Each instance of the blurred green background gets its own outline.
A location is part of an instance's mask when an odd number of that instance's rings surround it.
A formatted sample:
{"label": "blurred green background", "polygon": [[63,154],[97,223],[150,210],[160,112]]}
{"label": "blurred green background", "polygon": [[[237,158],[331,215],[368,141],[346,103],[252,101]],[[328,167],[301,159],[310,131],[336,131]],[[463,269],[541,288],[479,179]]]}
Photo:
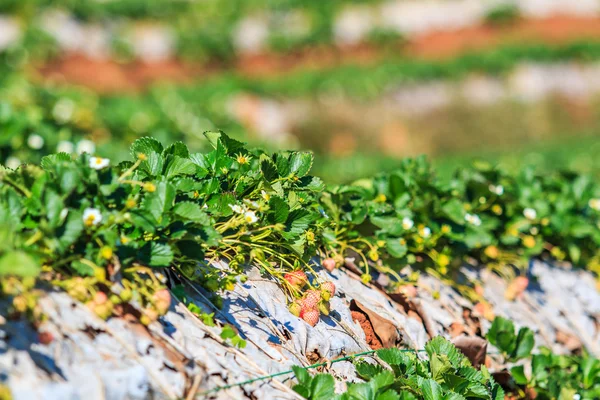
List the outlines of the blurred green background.
{"label": "blurred green background", "polygon": [[341,0],[333,2],[312,0],[219,0],[191,1],[125,0],[5,0],[0,2],[0,162],[10,166],[39,161],[45,153],[89,151],[116,159],[126,159],[128,143],[141,136],[153,136],[165,142],[183,140],[196,151],[203,149],[202,131],[218,129],[244,141],[272,149],[293,148],[311,149],[316,153],[315,172],[331,182],[345,182],[395,167],[401,157],[428,154],[443,175],[481,158],[514,169],[530,163],[543,168],[564,168],[600,172],[600,1],[509,0]]}

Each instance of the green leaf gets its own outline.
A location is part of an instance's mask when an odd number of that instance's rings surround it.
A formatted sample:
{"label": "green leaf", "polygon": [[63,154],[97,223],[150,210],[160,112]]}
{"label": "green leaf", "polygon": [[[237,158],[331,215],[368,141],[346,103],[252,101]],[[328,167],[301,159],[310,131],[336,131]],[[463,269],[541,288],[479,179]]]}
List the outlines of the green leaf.
{"label": "green leaf", "polygon": [[164,267],[169,266],[172,261],[174,256],[173,252],[171,248],[168,244],[152,241],[145,244],[141,250],[140,255],[141,261],[147,264],[152,267]]}
{"label": "green leaf", "polygon": [[355,367],[358,375],[363,379],[368,380],[380,373],[383,372],[383,368],[379,365],[370,363],[363,361],[355,363]]}
{"label": "green leaf", "polygon": [[529,357],[534,346],[535,339],[534,338],[534,334],[530,329],[526,327],[522,327],[519,331],[517,336],[516,343],[516,347],[514,352],[512,358],[516,360],[522,358]]}
{"label": "green leaf", "polygon": [[310,375],[306,369],[294,365],[292,368],[298,381],[301,385],[309,385],[312,379]]}
{"label": "green leaf", "polygon": [[524,367],[525,366],[521,365],[520,366],[516,366],[510,369],[513,378],[518,385],[526,385],[528,381],[524,371]]}
{"label": "green leaf", "polygon": [[190,154],[188,149],[186,145],[182,142],[178,141],[173,143],[163,150],[162,154],[163,156],[172,155],[172,156],[176,156],[184,158],[189,158]]}
{"label": "green leaf", "polygon": [[463,225],[465,221],[465,211],[463,205],[461,201],[457,199],[452,199],[442,205],[442,210],[446,216],[459,225]]}
{"label": "green leaf", "polygon": [[444,375],[449,372],[452,368],[452,364],[450,362],[448,358],[445,354],[435,354],[435,353],[430,356],[430,360],[429,360],[432,377],[434,380],[441,383],[444,382]]}
{"label": "green leaf", "polygon": [[390,255],[397,258],[403,258],[407,253],[407,246],[405,240],[401,238],[391,238],[386,241],[386,248]]}
{"label": "green leaf", "polygon": [[189,175],[193,174],[196,170],[196,166],[191,160],[177,156],[168,156],[166,160],[166,166],[164,174],[165,174],[167,178],[171,178],[175,176],[182,175]]}
{"label": "green leaf", "polygon": [[275,165],[271,159],[265,158],[261,158],[261,172],[262,172],[265,179],[269,182],[270,182],[278,178],[279,178],[279,176],[276,165]]}
{"label": "green leaf", "polygon": [[314,155],[309,152],[294,152],[290,155],[289,162],[289,174],[294,174],[300,178],[306,176],[310,170],[312,166]]}
{"label": "green leaf", "polygon": [[439,400],[443,398],[443,391],[440,385],[435,381],[431,379],[425,379],[421,387],[422,392],[424,400]]}
{"label": "green leaf", "polygon": [[270,219],[274,224],[279,223],[284,223],[287,221],[289,214],[289,207],[285,201],[285,200],[281,198],[276,196],[272,196],[269,201],[269,205],[272,215],[271,213]]}
{"label": "green leaf", "polygon": [[390,389],[376,396],[376,400],[401,400],[401,396],[395,391],[391,389]]}
{"label": "green leaf", "polygon": [[411,361],[410,356],[405,352],[400,351],[400,349],[394,348],[390,348],[388,349],[381,349],[377,351],[377,354],[380,359],[386,363],[392,366],[397,365],[408,365]]}
{"label": "green leaf", "polygon": [[143,137],[138,139],[132,144],[130,148],[130,152],[133,158],[137,160],[139,153],[149,156],[151,152],[160,155],[163,151],[163,147],[161,143],[157,140],[153,138],[149,137]]}
{"label": "green leaf", "polygon": [[231,138],[222,131],[207,131],[203,134],[208,140],[212,147],[217,149],[220,143],[226,151],[226,154],[232,155],[238,152],[244,148],[244,143]]}
{"label": "green leaf", "polygon": [[324,191],[326,187],[324,183],[320,178],[312,176],[306,176],[301,178],[299,186],[303,189],[314,192],[320,192]]}
{"label": "green leaf", "polygon": [[142,203],[142,209],[150,213],[155,218],[157,222],[161,222],[164,214],[172,208],[175,195],[175,189],[171,184],[164,181],[162,181],[155,184],[156,190],[153,192],[146,194]]}
{"label": "green leaf", "polygon": [[375,400],[375,392],[372,386],[368,383],[361,383],[359,384],[350,384],[347,390],[348,398],[354,400]]}
{"label": "green leaf", "polygon": [[441,336],[437,336],[431,340],[425,345],[425,349],[431,360],[434,354],[443,355],[447,357],[449,361],[454,367],[458,367],[461,362],[463,361],[464,357],[460,351],[449,341]]}
{"label": "green leaf", "polygon": [[72,159],[70,154],[64,153],[58,153],[42,157],[40,162],[40,166],[45,170],[51,170],[53,167],[62,162],[70,162]]}
{"label": "green leaf", "polygon": [[318,374],[312,379],[311,386],[311,399],[316,400],[330,400],[335,395],[334,386],[334,379],[332,375],[326,374]]}
{"label": "green leaf", "polygon": [[582,382],[585,389],[591,388],[595,380],[598,380],[600,383],[600,360],[590,357],[585,357],[581,362],[581,366]]}
{"label": "green leaf", "polygon": [[173,212],[177,215],[183,218],[204,225],[209,225],[210,219],[206,213],[202,209],[199,205],[191,202],[180,202],[174,207]]}
{"label": "green leaf", "polygon": [[53,190],[50,189],[45,192],[45,207],[49,223],[53,227],[59,224],[60,220],[60,215],[65,206],[63,201],[60,195]]}
{"label": "green leaf", "polygon": [[0,257],[0,276],[12,275],[22,277],[34,277],[38,275],[41,269],[41,267],[35,259],[23,251],[10,251]]}
{"label": "green leaf", "polygon": [[386,370],[381,372],[372,378],[369,383],[371,384],[375,391],[383,390],[387,388],[394,383],[394,374],[390,371]]}
{"label": "green leaf", "polygon": [[56,234],[58,238],[59,248],[62,252],[65,250],[79,239],[81,235],[84,230],[84,226],[82,218],[82,214],[77,210],[70,210],[67,217],[65,224],[56,231]]}
{"label": "green leaf", "polygon": [[495,346],[507,355],[513,354],[516,346],[516,340],[514,324],[509,320],[502,317],[496,317],[493,322],[486,336],[490,343]]}

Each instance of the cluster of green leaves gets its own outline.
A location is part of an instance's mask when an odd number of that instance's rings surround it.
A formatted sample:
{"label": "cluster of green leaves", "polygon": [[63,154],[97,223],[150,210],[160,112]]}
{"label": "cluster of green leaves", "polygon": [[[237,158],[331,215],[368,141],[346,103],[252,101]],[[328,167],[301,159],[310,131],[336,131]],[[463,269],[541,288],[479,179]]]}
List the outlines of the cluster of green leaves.
{"label": "cluster of green leaves", "polygon": [[252,248],[252,256],[260,261],[270,260],[275,253],[279,264],[291,265],[315,253],[315,221],[321,217],[316,208],[316,196],[324,187],[319,179],[308,175],[312,162],[312,154],[303,152],[278,153],[270,156],[260,151],[249,151],[240,143],[223,134],[210,132],[206,134],[213,148],[211,152],[190,154],[186,146],[179,142],[165,148],[155,139],[141,138],[130,147],[134,160],[109,167],[110,160],[84,154],[75,159],[64,153],[43,157],[41,166],[27,165],[14,171],[2,167],[0,174],[0,220],[9,231],[11,249],[5,250],[2,259],[9,260],[4,272],[19,275],[30,275],[32,268],[22,269],[10,261],[17,257],[26,257],[66,274],[93,275],[95,271],[117,262],[125,266],[138,264],[153,267],[166,267],[174,265],[188,276],[196,276],[197,264],[207,257],[230,259],[232,265],[245,262]]}
{"label": "cluster of green leaves", "polygon": [[[534,344],[534,338],[533,333],[529,328],[521,327],[517,334],[513,322],[497,316],[487,334],[488,340],[504,354],[506,361],[515,362],[526,358],[530,363],[530,367],[526,367],[522,362],[510,369],[513,380],[509,389],[515,392],[522,392],[521,387],[535,390],[536,399],[546,400],[555,399],[597,399],[600,395],[600,360],[585,354],[580,356],[562,355],[556,355],[546,348],[540,348],[537,354],[531,354]],[[525,375],[528,369],[530,376]]]}
{"label": "cluster of green leaves", "polygon": [[521,17],[519,8],[514,4],[507,3],[505,4],[501,4],[493,8],[486,14],[485,18],[486,22],[492,25],[498,25],[503,26],[508,25],[517,21]]}
{"label": "cluster of green leaves", "polygon": [[372,179],[361,180],[350,186],[344,185],[332,188],[323,195],[322,201],[325,212],[332,219],[332,228],[326,230],[326,244],[333,253],[340,248],[368,255],[363,260],[362,265],[378,268],[381,264],[400,267],[409,264],[436,272],[443,276],[452,276],[453,267],[457,267],[472,258],[490,266],[511,264],[524,268],[531,257],[547,256],[585,266],[598,273],[600,257],[598,250],[600,243],[600,185],[588,176],[561,172],[539,174],[529,167],[516,174],[511,174],[481,161],[472,168],[459,170],[450,181],[436,179],[435,173],[424,158],[404,160],[396,171],[379,175]]}
{"label": "cluster of green leaves", "polygon": [[342,400],[436,400],[481,399],[500,400],[504,399],[504,391],[494,380],[486,368],[482,366],[480,370],[475,369],[464,355],[449,341],[441,337],[436,337],[426,344],[425,349],[428,355],[428,360],[421,359],[413,352],[408,352],[395,348],[378,350],[376,353],[379,358],[390,366],[391,370],[386,369],[379,365],[360,360],[355,363],[358,375],[367,382],[363,383],[349,383],[346,392],[338,395],[334,394],[334,379],[331,375],[321,374],[311,377],[303,368],[294,368],[299,384],[293,389],[306,398],[313,400],[337,399]]}

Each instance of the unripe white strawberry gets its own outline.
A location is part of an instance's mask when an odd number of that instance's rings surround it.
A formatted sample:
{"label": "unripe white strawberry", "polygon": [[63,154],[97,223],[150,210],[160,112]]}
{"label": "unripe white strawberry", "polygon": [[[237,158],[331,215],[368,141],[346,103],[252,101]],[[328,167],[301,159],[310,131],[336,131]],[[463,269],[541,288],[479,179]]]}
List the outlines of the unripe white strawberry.
{"label": "unripe white strawberry", "polygon": [[301,306],[302,304],[302,309],[305,310],[316,309],[318,303],[321,299],[321,295],[319,291],[315,290],[310,290],[306,292],[305,296],[302,301]]}
{"label": "unripe white strawberry", "polygon": [[284,274],[284,279],[291,285],[299,289],[303,288],[306,284],[308,281],[308,279],[306,275],[303,271],[299,270]]}
{"label": "unripe white strawberry", "polygon": [[295,301],[288,306],[288,308],[291,314],[298,317],[300,316],[302,309],[302,307],[299,302]]}
{"label": "unripe white strawberry", "polygon": [[329,299],[335,295],[335,285],[333,282],[329,281],[328,282],[324,282],[321,286],[321,294],[324,300],[328,301]]}

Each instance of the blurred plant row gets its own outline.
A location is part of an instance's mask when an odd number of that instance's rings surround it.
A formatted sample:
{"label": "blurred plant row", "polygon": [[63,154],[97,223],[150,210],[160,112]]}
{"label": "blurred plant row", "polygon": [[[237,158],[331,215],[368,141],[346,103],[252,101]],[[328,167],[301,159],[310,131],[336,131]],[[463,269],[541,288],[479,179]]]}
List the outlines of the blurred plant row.
{"label": "blurred plant row", "polygon": [[[385,2],[381,0],[351,0],[332,2],[287,0],[246,2],[239,0],[194,2],[186,1],[164,3],[147,0],[123,0],[100,2],[53,1],[39,0],[16,1],[10,0],[0,4],[0,13],[16,19],[10,31],[17,30],[9,52],[15,60],[22,56],[39,60],[66,50],[92,51],[90,47],[73,45],[78,39],[69,35],[87,35],[96,47],[102,42],[102,52],[121,60],[129,60],[148,51],[150,58],[154,55],[216,61],[229,61],[243,52],[293,51],[322,45],[367,43],[378,47],[399,46],[405,33],[409,33],[414,22],[403,7],[402,2]],[[482,14],[474,18],[473,23],[507,24],[518,19],[520,14],[519,8],[507,1],[496,5],[491,4],[471,10],[470,14]],[[442,1],[439,8],[446,19],[462,21],[465,5],[457,4],[455,13],[448,13]],[[422,7],[416,2],[417,12],[432,14],[436,7]],[[431,30],[439,29],[439,16],[431,21]],[[147,43],[156,49],[147,49]]]}
{"label": "blurred plant row", "polygon": [[[375,67],[346,66],[318,72],[303,71],[276,78],[249,78],[234,74],[217,77],[186,87],[170,85],[156,86],[141,94],[100,95],[84,89],[31,83],[17,74],[5,74],[0,91],[0,119],[4,130],[0,142],[0,160],[10,165],[20,162],[39,162],[42,156],[58,151],[74,153],[92,149],[92,141],[103,151],[117,159],[124,159],[128,143],[143,135],[151,135],[161,140],[184,140],[194,152],[205,148],[202,138],[202,131],[218,128],[227,130],[233,137],[268,146],[272,149],[284,147],[297,147],[298,141],[294,135],[301,136],[302,132],[284,132],[277,128],[278,135],[255,132],[248,135],[249,130],[274,130],[252,122],[257,118],[271,122],[277,120],[278,115],[266,116],[254,110],[257,106],[250,100],[243,102],[244,96],[265,96],[272,101],[302,99],[318,101],[329,96],[340,96],[358,100],[372,99],[393,89],[397,85],[409,82],[425,82],[437,79],[454,79],[480,72],[499,74],[508,72],[520,62],[529,61],[547,62],[563,60],[591,61],[600,57],[600,46],[592,42],[582,42],[559,47],[533,46],[515,46],[469,55],[443,62],[398,60],[385,62]],[[330,148],[319,147],[303,136],[300,141],[303,146],[316,147],[317,152],[331,152]]]}

